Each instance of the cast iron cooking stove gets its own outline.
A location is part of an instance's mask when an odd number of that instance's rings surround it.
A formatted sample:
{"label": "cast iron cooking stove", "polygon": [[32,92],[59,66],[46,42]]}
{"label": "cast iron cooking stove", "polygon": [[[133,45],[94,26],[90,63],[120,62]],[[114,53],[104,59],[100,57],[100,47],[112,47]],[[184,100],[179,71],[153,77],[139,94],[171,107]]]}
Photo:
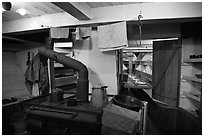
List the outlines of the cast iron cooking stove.
{"label": "cast iron cooking stove", "polygon": [[[86,130],[86,132],[83,131],[78,131],[79,134],[99,134],[100,130],[101,122],[102,109],[98,109],[90,105],[90,102],[85,102],[78,100],[74,100],[74,96],[72,95],[69,96],[65,98],[64,99],[63,101],[55,103],[50,102],[50,94],[46,95],[45,95],[26,100],[21,102],[24,110],[27,114],[32,116],[33,115],[38,116],[45,119],[55,120],[59,122],[60,120],[62,126],[64,123],[64,127],[72,129],[75,124],[78,129],[79,130],[82,125],[81,129],[85,129],[88,126],[90,131]],[[68,124],[72,122],[72,125]]]}

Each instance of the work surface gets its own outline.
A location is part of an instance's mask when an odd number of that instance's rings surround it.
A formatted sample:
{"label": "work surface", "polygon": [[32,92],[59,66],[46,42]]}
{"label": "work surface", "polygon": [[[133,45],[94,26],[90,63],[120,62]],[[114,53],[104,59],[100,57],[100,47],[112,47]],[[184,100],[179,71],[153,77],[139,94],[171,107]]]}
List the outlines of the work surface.
{"label": "work surface", "polygon": [[[102,109],[97,109],[90,105],[90,102],[77,102],[77,105],[71,106],[67,105],[67,98],[60,102],[56,103],[51,103],[49,100],[49,95],[45,95],[47,96],[42,96],[27,100],[22,102],[22,105],[25,111],[28,115],[28,125],[33,128],[30,128],[32,134],[56,134],[51,131],[54,131],[55,129],[60,127],[60,130],[64,131],[66,127],[71,132],[78,132],[75,134],[98,134],[100,133],[101,121]],[[36,124],[37,122],[40,126],[36,128]],[[44,127],[42,126],[41,125],[44,125]]]}
{"label": "work surface", "polygon": [[102,112],[102,109],[98,109],[92,106],[91,106],[89,102],[77,102],[77,105],[71,106],[67,105],[67,101],[66,99],[62,101],[57,103],[53,103],[49,102],[49,94],[48,96],[44,96],[35,98],[22,102],[26,112],[30,114],[36,115],[40,115],[50,117],[59,118],[61,119],[81,121],[91,123],[97,122],[100,120],[99,118]]}

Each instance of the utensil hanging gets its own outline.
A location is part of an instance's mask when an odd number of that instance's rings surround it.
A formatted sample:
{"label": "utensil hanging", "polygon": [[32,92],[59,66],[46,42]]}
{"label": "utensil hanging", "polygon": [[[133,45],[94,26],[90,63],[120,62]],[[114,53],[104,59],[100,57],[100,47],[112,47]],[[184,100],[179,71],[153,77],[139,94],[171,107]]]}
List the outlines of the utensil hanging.
{"label": "utensil hanging", "polygon": [[142,32],[142,28],[143,22],[142,24],[141,18],[143,18],[143,15],[142,17],[141,12],[138,16],[138,21],[139,31],[140,43],[139,47],[142,47],[141,42]]}

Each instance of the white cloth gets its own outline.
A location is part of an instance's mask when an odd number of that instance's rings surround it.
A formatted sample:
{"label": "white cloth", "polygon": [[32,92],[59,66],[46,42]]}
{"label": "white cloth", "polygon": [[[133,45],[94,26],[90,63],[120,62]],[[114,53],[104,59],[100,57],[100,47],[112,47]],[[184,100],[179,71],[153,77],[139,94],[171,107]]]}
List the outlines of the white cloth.
{"label": "white cloth", "polygon": [[116,23],[108,25],[98,26],[97,31],[98,29],[98,46],[101,52],[102,51],[106,51],[120,49],[126,47],[127,47],[128,43],[127,36],[127,31],[126,22],[119,22],[121,23]]}
{"label": "white cloth", "polygon": [[81,40],[87,38],[91,36],[92,28],[90,27],[77,27],[75,32],[76,38],[75,37],[76,42],[77,40]]}
{"label": "white cloth", "polygon": [[50,30],[50,37],[53,38],[68,38],[69,36],[69,28],[63,28],[51,27]]}
{"label": "white cloth", "polygon": [[39,88],[38,83],[34,83],[32,87],[32,95],[35,96],[39,96]]}

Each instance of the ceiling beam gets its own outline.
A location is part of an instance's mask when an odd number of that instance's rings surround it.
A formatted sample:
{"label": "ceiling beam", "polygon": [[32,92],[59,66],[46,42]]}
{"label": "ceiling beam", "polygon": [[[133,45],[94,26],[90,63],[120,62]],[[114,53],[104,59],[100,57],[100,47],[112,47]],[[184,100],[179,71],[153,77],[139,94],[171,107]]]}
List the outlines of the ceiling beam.
{"label": "ceiling beam", "polygon": [[3,43],[2,46],[2,51],[15,52],[17,52],[28,49],[34,48],[36,48],[30,45],[15,44],[7,43]]}
{"label": "ceiling beam", "polygon": [[[202,2],[159,2],[157,3],[148,3],[136,4],[124,5],[105,7],[97,8],[93,8],[90,10],[91,14],[91,20],[79,20],[74,17],[66,12],[59,13],[29,18],[15,20],[6,22],[2,22],[2,34],[17,32],[36,30],[44,29],[48,29],[51,27],[74,26],[86,26],[90,25],[114,22],[123,21],[137,21],[137,17],[141,9],[143,18],[142,21],[150,21],[154,22],[158,20],[168,20],[183,19],[202,18]],[[77,2],[75,6],[81,3]],[[89,12],[88,8],[84,8]],[[85,15],[90,15],[89,13]],[[119,17],[119,13],[121,13]],[[82,3],[85,4],[87,3]],[[85,13],[87,12],[82,12]]]}
{"label": "ceiling beam", "polygon": [[25,44],[23,45],[29,44],[27,45],[32,45],[38,47],[45,46],[45,44],[35,42],[21,39],[16,38],[2,35],[2,38],[5,39],[13,41],[21,42]]}
{"label": "ceiling beam", "polygon": [[90,14],[91,9],[86,3],[80,2],[51,2],[68,13],[74,17],[79,20],[90,20],[91,18]]}

